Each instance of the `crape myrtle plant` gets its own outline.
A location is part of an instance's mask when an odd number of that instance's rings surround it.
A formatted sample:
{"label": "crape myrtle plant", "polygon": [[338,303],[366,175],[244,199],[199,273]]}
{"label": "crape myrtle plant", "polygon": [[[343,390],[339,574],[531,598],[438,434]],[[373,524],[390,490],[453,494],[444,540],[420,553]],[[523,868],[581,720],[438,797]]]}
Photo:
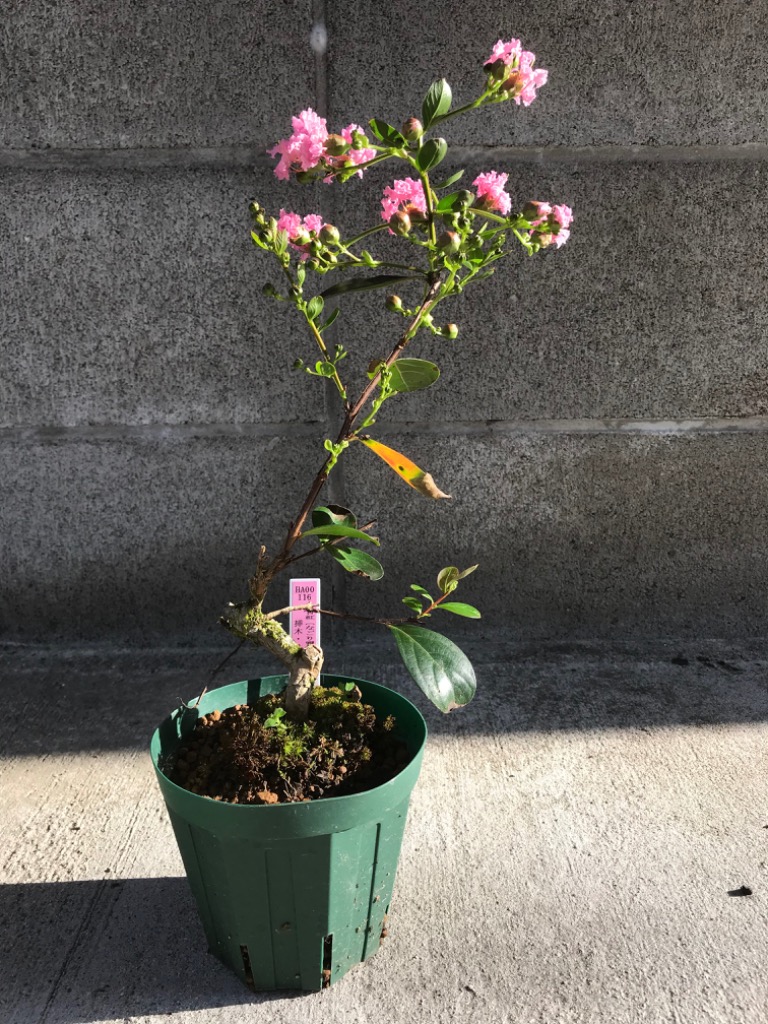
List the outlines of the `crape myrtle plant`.
{"label": "crape myrtle plant", "polygon": [[[279,548],[273,555],[261,546],[247,602],[229,606],[222,622],[239,638],[267,648],[289,669],[285,701],[286,714],[295,719],[306,718],[312,686],[317,685],[324,654],[313,644],[302,647],[291,638],[279,619],[298,607],[322,614],[366,621],[390,630],[410,675],[443,712],[468,703],[477,685],[471,662],[450,639],[422,624],[438,612],[479,619],[478,609],[452,599],[461,580],[478,567],[446,566],[437,576],[435,597],[417,582],[403,599],[409,615],[379,620],[308,605],[266,610],[264,601],[274,578],[306,556],[322,551],[349,572],[376,582],[384,575],[382,565],[369,551],[380,546],[371,522],[359,524],[353,512],[335,504],[322,504],[319,499],[329,475],[350,445],[358,443],[383,460],[407,484],[426,499],[448,499],[429,473],[370,435],[385,403],[395,396],[426,389],[437,381],[440,369],[433,362],[410,355],[419,334],[425,331],[454,343],[460,329],[437,315],[443,303],[493,274],[496,263],[521,247],[528,255],[561,247],[568,238],[572,214],[567,206],[532,200],[516,210],[506,187],[509,175],[492,169],[478,175],[469,187],[460,187],[463,170],[441,181],[438,168],[449,152],[441,131],[450,118],[502,102],[528,106],[547,79],[548,71],[534,68],[535,56],[514,40],[497,42],[485,64],[481,95],[462,106],[454,107],[450,86],[443,78],[428,89],[419,118],[411,115],[399,129],[375,117],[366,130],[353,123],[337,133],[328,133],[326,120],[309,108],[293,119],[293,134],[268,152],[279,160],[274,172],[279,179],[343,184],[373,166],[392,160],[406,167],[383,192],[375,224],[351,238],[316,212],[303,215],[281,209],[278,218],[252,202],[253,243],[273,256],[279,272],[277,282],[265,284],[264,295],[293,305],[316,355],[310,360],[297,359],[295,369],[331,382],[338,394],[340,425],[336,436],[324,440],[324,459]],[[358,391],[352,390],[344,374],[347,349],[327,333],[340,316],[341,302],[369,289],[385,289],[384,313],[393,323],[391,343],[372,358]],[[381,233],[397,236],[405,252],[400,262],[375,257],[370,250]]]}

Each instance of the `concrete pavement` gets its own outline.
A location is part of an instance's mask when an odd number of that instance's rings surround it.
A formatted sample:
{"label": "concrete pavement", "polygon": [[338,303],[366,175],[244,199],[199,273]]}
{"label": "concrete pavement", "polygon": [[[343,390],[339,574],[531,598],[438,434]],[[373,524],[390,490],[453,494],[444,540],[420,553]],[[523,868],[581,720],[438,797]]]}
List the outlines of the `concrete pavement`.
{"label": "concrete pavement", "polygon": [[[180,697],[191,698],[222,652],[57,651],[14,647],[3,651],[0,779],[0,1019],[6,1024],[87,1024],[170,1020],[178,1024],[294,1024],[374,1022],[560,1024],[759,1024],[768,1013],[768,807],[766,801],[768,718],[768,645],[706,642],[624,646],[514,646],[488,650],[477,660],[480,691],[472,706],[446,718],[426,707],[397,664],[380,663],[371,648],[349,652],[329,667],[399,686],[426,711],[431,734],[422,775],[413,797],[392,909],[390,935],[379,954],[326,992],[310,995],[253,995],[208,954],[146,750],[150,731]],[[265,664],[240,656],[228,666],[221,682],[256,674]],[[729,895],[746,885],[752,895]]]}

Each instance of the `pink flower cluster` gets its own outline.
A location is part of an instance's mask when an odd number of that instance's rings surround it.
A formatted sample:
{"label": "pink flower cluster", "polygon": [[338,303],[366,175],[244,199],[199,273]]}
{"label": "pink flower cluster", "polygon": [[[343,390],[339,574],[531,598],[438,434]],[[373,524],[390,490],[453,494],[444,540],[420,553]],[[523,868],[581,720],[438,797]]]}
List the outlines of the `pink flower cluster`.
{"label": "pink flower cluster", "polygon": [[509,70],[509,74],[502,84],[502,91],[511,93],[516,104],[530,105],[536,97],[537,91],[548,80],[548,71],[544,69],[534,69],[535,56],[532,52],[523,50],[520,40],[514,39],[507,42],[498,40],[484,66],[490,66],[500,59]]}
{"label": "pink flower cluster", "polygon": [[388,222],[394,214],[401,211],[408,212],[408,207],[412,207],[425,215],[427,210],[426,201],[421,181],[410,178],[395,180],[392,185],[384,188],[384,196],[381,201],[382,209],[382,219]]}
{"label": "pink flower cluster", "polygon": [[[272,158],[279,155],[280,159],[273,172],[280,180],[288,180],[293,172],[309,171],[319,167],[332,171],[351,166],[357,166],[374,158],[375,150],[368,148],[347,150],[342,156],[330,155],[326,150],[326,143],[329,137],[326,120],[309,108],[292,119],[293,135],[280,141],[268,153]],[[353,123],[341,130],[340,136],[351,145],[353,141],[353,132],[363,130]],[[325,180],[330,183],[333,175],[328,175]],[[362,171],[357,171],[358,175],[362,177]]]}
{"label": "pink flower cluster", "polygon": [[481,201],[483,206],[490,211],[496,211],[505,216],[511,211],[511,198],[504,188],[508,179],[508,174],[491,171],[479,175],[473,182],[477,190],[477,199]]}
{"label": "pink flower cluster", "polygon": [[[322,216],[318,214],[309,214],[303,218],[298,214],[281,209],[277,224],[278,231],[286,231],[293,248],[298,250],[301,254],[301,260],[308,259],[309,253],[307,243],[309,234],[318,235],[325,225]],[[294,244],[297,239],[301,239],[298,244]]]}
{"label": "pink flower cluster", "polygon": [[570,226],[573,220],[573,214],[571,208],[565,205],[553,205],[541,202],[531,202],[526,209],[525,213],[532,226],[536,240],[543,247],[553,244],[559,249],[570,237]]}

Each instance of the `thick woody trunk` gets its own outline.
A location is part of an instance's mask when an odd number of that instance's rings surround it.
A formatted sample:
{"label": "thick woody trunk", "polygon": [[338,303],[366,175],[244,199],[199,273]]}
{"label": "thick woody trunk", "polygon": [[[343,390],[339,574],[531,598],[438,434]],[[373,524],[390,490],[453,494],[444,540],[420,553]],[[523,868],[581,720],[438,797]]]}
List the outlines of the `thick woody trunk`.
{"label": "thick woody trunk", "polygon": [[285,693],[285,706],[287,714],[294,720],[305,720],[308,713],[312,688],[317,685],[323,662],[323,651],[318,647],[311,644],[304,648],[291,639],[285,630],[276,619],[268,619],[259,608],[247,605],[231,607],[221,621],[235,635],[267,649],[288,669],[289,678]]}

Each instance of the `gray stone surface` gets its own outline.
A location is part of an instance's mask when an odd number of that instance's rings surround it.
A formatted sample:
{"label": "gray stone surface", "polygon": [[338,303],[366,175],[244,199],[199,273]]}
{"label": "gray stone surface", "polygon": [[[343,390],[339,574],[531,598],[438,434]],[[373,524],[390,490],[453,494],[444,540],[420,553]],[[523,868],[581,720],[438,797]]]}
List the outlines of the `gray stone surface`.
{"label": "gray stone surface", "polygon": [[663,435],[571,434],[564,430],[555,434],[474,434],[441,438],[392,434],[381,438],[429,472],[453,500],[433,502],[405,485],[379,458],[361,446],[351,453],[344,494],[347,504],[363,518],[380,517],[381,556],[388,573],[378,584],[347,577],[347,604],[372,615],[393,616],[413,581],[431,589],[437,573],[444,565],[482,566],[462,583],[457,597],[480,606],[484,618],[478,623],[436,611],[428,624],[454,634],[491,640],[510,634],[516,638],[663,636],[759,636],[764,634],[768,561],[765,547],[768,445],[764,434]]}
{"label": "gray stone surface", "polygon": [[[192,697],[197,655],[49,659],[46,665],[5,658],[0,773],[0,922],[0,1014],[6,1024],[93,1024],[112,1021],[226,1024],[361,1024],[386,1019],[394,1024],[509,1024],[651,1024],[672,1019],[699,1024],[763,1024],[768,994],[766,983],[764,753],[768,737],[765,681],[768,651],[710,644],[637,648],[510,648],[478,666],[481,689],[472,705],[448,717],[425,708],[430,732],[422,773],[412,798],[389,923],[389,936],[376,956],[327,991],[298,998],[285,993],[253,995],[209,955],[147,754],[149,733],[181,695]],[[380,659],[375,678],[400,688],[403,670]],[[743,885],[754,894],[737,899],[729,894]],[[364,676],[374,665],[350,658]]]}
{"label": "gray stone surface", "polygon": [[[0,103],[0,145],[7,147],[85,147],[211,146],[246,142],[265,147],[290,133],[290,114],[314,103],[315,69],[309,38],[313,21],[311,0],[226,0],[213,4],[200,0],[178,4],[139,0],[117,4],[100,0],[85,5],[75,0],[31,0],[7,5],[2,28],[2,87]],[[282,110],[273,99],[278,93],[282,99]]]}
{"label": "gray stone surface", "polygon": [[290,367],[308,338],[300,337],[295,311],[262,296],[263,283],[280,278],[276,262],[251,242],[248,203],[256,197],[273,212],[298,200],[311,208],[319,192],[279,184],[268,167],[223,171],[222,169],[129,171],[7,171],[0,174],[1,214],[0,266],[5,300],[0,315],[3,374],[0,378],[0,426],[47,425],[316,421],[323,416],[323,391],[316,381],[294,374]]}
{"label": "gray stone surface", "polygon": [[537,65],[549,69],[550,79],[529,109],[504,103],[472,117],[456,119],[458,138],[468,143],[491,145],[725,145],[768,142],[766,79],[762,72],[762,41],[768,28],[766,8],[755,0],[732,5],[667,0],[664,4],[645,5],[626,0],[586,5],[577,0],[554,0],[534,5],[516,0],[503,6],[440,0],[425,0],[418,7],[418,28],[409,10],[400,21],[397,10],[376,0],[350,0],[329,5],[329,105],[335,124],[378,115],[398,125],[408,116],[420,112],[422,98],[433,80],[446,76],[460,105],[475,99],[483,88],[482,66],[497,39],[518,38],[537,55]]}
{"label": "gray stone surface", "polygon": [[[528,257],[519,245],[491,277],[437,308],[436,323],[457,322],[461,332],[455,343],[423,331],[406,353],[432,359],[441,367],[443,379],[431,390],[391,401],[381,420],[472,420],[687,419],[765,415],[768,411],[768,311],[762,298],[765,243],[761,233],[734,231],[733,217],[748,195],[759,206],[768,200],[768,176],[765,163],[646,164],[642,163],[516,164],[492,155],[438,168],[438,182],[463,165],[467,188],[482,170],[506,171],[515,210],[533,198],[566,203],[575,211],[571,238],[563,248]],[[360,374],[372,358],[385,356],[399,336],[405,321],[384,311],[384,291],[355,295],[338,322],[337,333],[361,359],[351,366]],[[340,224],[352,233],[373,222],[382,187],[408,171],[394,162],[375,169],[355,188],[366,199]],[[419,251],[403,241],[387,249],[400,261],[419,260]],[[398,286],[405,302],[415,305],[422,293],[418,283]],[[376,236],[369,246],[376,256],[383,236]]]}
{"label": "gray stone surface", "polygon": [[[226,602],[244,600],[260,542],[274,549],[306,491],[297,492],[295,480],[311,479],[321,459],[302,441],[244,436],[215,437],[161,432],[157,435],[5,444],[1,448],[3,495],[1,528],[3,585],[0,589],[0,631],[4,637],[31,642],[109,638],[113,643],[190,640],[198,644],[223,635],[217,621]],[[305,560],[303,570],[311,574],[311,559]]]}
{"label": "gray stone surface", "polygon": [[[328,559],[304,561],[299,574],[323,576],[326,603],[374,617],[405,614],[401,601],[412,581],[430,587],[442,565],[482,565],[462,586],[460,596],[483,610],[481,623],[436,613],[429,624],[460,638],[700,636],[745,637],[764,634],[768,563],[765,552],[768,448],[764,434],[653,436],[563,433],[438,436],[383,435],[383,439],[431,473],[453,500],[433,502],[404,485],[384,463],[362,446],[350,452],[329,496],[348,504],[362,520],[377,517],[385,579],[375,584],[335,571]],[[274,545],[314,476],[320,440],[166,434],[6,444],[0,450],[4,486],[2,623],[3,635],[27,642],[108,638],[113,642],[207,643],[218,634],[217,618],[225,601],[242,599],[258,542]],[[351,639],[384,638],[383,628],[353,625],[345,633]],[[270,601],[278,607],[288,593],[287,582],[275,584]]]}

